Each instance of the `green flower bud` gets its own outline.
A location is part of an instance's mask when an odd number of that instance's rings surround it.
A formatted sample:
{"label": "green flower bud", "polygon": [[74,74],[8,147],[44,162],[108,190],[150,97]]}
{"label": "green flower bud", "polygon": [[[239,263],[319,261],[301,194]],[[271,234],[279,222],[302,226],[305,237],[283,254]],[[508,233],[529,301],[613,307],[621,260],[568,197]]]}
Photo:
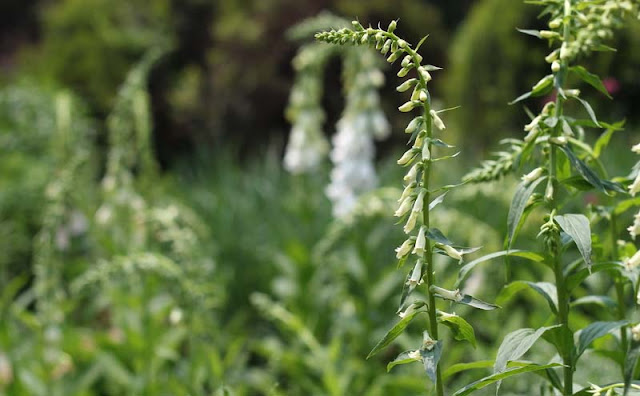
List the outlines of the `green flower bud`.
{"label": "green flower bud", "polygon": [[562,23],[562,19],[558,18],[555,19],[549,22],[549,27],[552,29],[556,29],[560,27]]}
{"label": "green flower bud", "polygon": [[558,59],[558,55],[559,51],[557,48],[556,50],[552,51],[549,55],[545,57],[545,61],[548,63],[551,63]]}
{"label": "green flower bud", "polygon": [[404,67],[398,71],[397,76],[400,77],[405,77],[408,73],[410,69],[411,68],[405,67]]}
{"label": "green flower bud", "polygon": [[413,149],[409,149],[411,150],[406,151],[401,158],[397,160],[398,165],[406,165],[410,163],[414,158],[416,154],[416,153]]}
{"label": "green flower bud", "polygon": [[396,249],[396,257],[397,259],[401,259],[404,257],[408,256],[413,247],[414,243],[413,239],[408,239],[403,242],[403,244]]}
{"label": "green flower bud", "polygon": [[428,144],[424,144],[422,147],[422,159],[423,161],[427,161],[431,159],[431,155]]}
{"label": "green flower bud", "polygon": [[426,90],[420,90],[419,99],[422,103],[427,102],[428,98],[428,94]]}
{"label": "green flower bud", "polygon": [[387,29],[388,32],[391,33],[396,29],[397,23],[395,20],[392,20],[389,25]]}
{"label": "green flower bud", "polygon": [[381,53],[382,55],[386,55],[389,51],[391,44],[391,40],[389,39],[387,39],[383,46],[381,50]]}
{"label": "green flower bud", "polygon": [[422,123],[423,121],[423,117],[419,116],[410,121],[408,125],[405,129],[405,133],[409,133],[410,134],[414,132]]}
{"label": "green flower bud", "polygon": [[406,48],[407,46],[407,42],[405,40],[401,39],[400,38],[397,42],[399,47],[402,48]]}
{"label": "green flower bud", "polygon": [[366,44],[368,42],[369,36],[367,33],[365,33],[360,40],[361,45],[362,44]]}
{"label": "green flower bud", "polygon": [[398,108],[399,111],[404,112],[408,112],[412,110],[416,107],[417,103],[413,101],[408,101]]}
{"label": "green flower bud", "polygon": [[431,110],[430,113],[433,119],[434,124],[438,129],[443,130],[446,128],[444,123],[443,122],[434,110]]}
{"label": "green flower bud", "polygon": [[561,67],[560,63],[557,61],[553,61],[551,68],[552,72],[556,73],[560,71]]}
{"label": "green flower bud", "polygon": [[351,23],[353,27],[356,31],[360,31],[364,30],[363,26],[361,25],[359,21],[355,20],[354,19]]}
{"label": "green flower bud", "polygon": [[560,38],[560,34],[554,31],[544,30],[542,30],[539,32],[541,37],[547,39],[553,39]]}
{"label": "green flower bud", "polygon": [[392,63],[396,61],[400,56],[403,53],[401,52],[403,51],[399,50],[395,52],[394,52],[387,58],[387,62]]}
{"label": "green flower bud", "polygon": [[411,88],[411,87],[415,86],[418,80],[416,78],[412,78],[408,80],[407,80],[396,88],[397,91],[400,92],[404,92]]}
{"label": "green flower bud", "polygon": [[401,63],[402,68],[403,67],[406,67],[411,63],[412,59],[413,58],[409,55],[406,55],[403,59]]}
{"label": "green flower bud", "polygon": [[418,69],[419,74],[420,74],[425,81],[426,82],[432,81],[431,80],[432,78],[430,74],[426,69],[425,67],[421,66]]}

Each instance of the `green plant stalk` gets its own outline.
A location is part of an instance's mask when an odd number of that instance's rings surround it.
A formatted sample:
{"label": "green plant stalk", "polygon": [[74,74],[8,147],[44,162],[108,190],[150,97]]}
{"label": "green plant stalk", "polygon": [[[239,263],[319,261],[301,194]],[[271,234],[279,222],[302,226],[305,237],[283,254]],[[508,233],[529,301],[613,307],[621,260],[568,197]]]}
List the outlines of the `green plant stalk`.
{"label": "green plant stalk", "polygon": [[[617,312],[619,320],[625,320],[626,314],[624,307],[624,282],[618,274],[615,279],[615,286],[617,302]],[[611,254],[614,261],[619,259],[619,255],[616,236],[617,224],[617,216],[612,210],[610,222],[611,246],[612,250]],[[625,359],[626,357],[628,343],[627,336],[627,326],[623,326],[620,328],[621,346],[621,351]]]}
{"label": "green plant stalk", "polygon": [[[431,243],[427,243],[425,252],[426,270],[426,284],[428,296],[428,304],[430,329],[429,333],[433,340],[438,340],[438,326],[436,314],[436,305],[434,293],[430,289],[432,285],[435,285],[435,273],[433,263],[433,255]],[[427,191],[424,198],[424,207],[428,209],[423,211],[423,222],[425,227],[429,230],[430,224],[430,211],[428,210],[430,199],[430,194],[429,190],[431,167],[431,159],[427,159],[425,163],[423,171],[423,186]],[[431,151],[431,145],[430,141],[433,133],[432,118],[430,112],[430,105],[429,100],[424,102],[424,116],[426,121],[427,137],[427,142],[430,153]],[[438,396],[444,396],[444,390],[442,380],[440,364],[437,365],[436,372],[436,391]]]}
{"label": "green plant stalk", "polygon": [[[561,326],[562,348],[560,352],[563,360],[564,384],[564,395],[569,396],[573,394],[573,373],[575,369],[573,355],[573,343],[572,334],[569,328],[569,297],[567,293],[563,271],[561,245],[559,238],[554,242],[553,263],[558,300],[558,322]],[[568,72],[568,65],[565,59],[560,58],[560,70],[554,81],[557,93],[556,104],[554,111],[557,118],[562,117],[564,100],[560,93]],[[550,182],[554,188],[550,201],[550,205],[553,213],[557,207],[555,196],[557,180],[557,148],[551,143],[549,159],[549,168]],[[570,21],[571,8],[571,4],[569,0],[565,0],[564,5],[564,12],[565,22],[563,28],[563,45],[570,40],[570,26],[566,21]],[[560,124],[553,129],[553,135],[557,136],[561,127]]]}

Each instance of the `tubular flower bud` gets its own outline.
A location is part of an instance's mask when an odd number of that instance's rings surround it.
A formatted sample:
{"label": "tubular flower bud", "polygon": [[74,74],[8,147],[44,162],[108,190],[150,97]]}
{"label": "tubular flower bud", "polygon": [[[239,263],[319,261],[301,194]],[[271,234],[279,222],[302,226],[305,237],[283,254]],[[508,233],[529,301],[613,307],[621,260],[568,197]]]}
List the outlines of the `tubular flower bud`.
{"label": "tubular flower bud", "polygon": [[406,67],[411,63],[412,59],[410,55],[406,55],[403,59],[401,63],[402,68],[403,67]]}
{"label": "tubular flower bud", "polygon": [[423,119],[422,116],[420,116],[415,118],[414,118],[408,125],[405,129],[405,133],[411,134],[412,133],[419,127],[422,122]]}
{"label": "tubular flower bud", "polygon": [[535,117],[529,124],[525,125],[524,130],[526,131],[530,131],[538,125],[542,118],[540,115],[539,115]]}
{"label": "tubular flower bud", "polygon": [[396,249],[396,257],[397,259],[401,259],[407,256],[411,251],[415,242],[411,239],[408,239],[404,241],[402,245],[397,248]]}
{"label": "tubular flower bud", "polygon": [[424,199],[426,192],[426,190],[422,189],[419,193],[415,203],[412,210],[414,212],[422,212],[424,205]]}
{"label": "tubular flower bud", "polygon": [[401,39],[400,38],[397,42],[399,47],[402,48],[406,48],[407,46],[407,42],[405,40]]}
{"label": "tubular flower bud", "polygon": [[551,68],[552,72],[556,73],[560,71],[561,67],[560,63],[557,60],[552,62]]}
{"label": "tubular flower bud", "polygon": [[564,136],[559,136],[557,137],[553,137],[549,139],[549,142],[553,144],[560,145],[566,145],[567,143],[568,142],[566,137]]}
{"label": "tubular flower bud", "polygon": [[431,81],[432,78],[429,72],[422,66],[421,65],[418,69],[418,71],[422,78],[427,82]]}
{"label": "tubular flower bud", "polygon": [[422,260],[417,260],[417,261],[411,274],[409,278],[406,283],[409,286],[414,288],[418,285],[422,283],[423,283],[422,279]]}
{"label": "tubular flower bud", "polygon": [[541,176],[544,171],[543,167],[538,167],[522,177],[522,181],[526,184],[530,184],[532,182],[536,180]]}
{"label": "tubular flower bud", "polygon": [[410,169],[404,177],[403,180],[406,182],[415,182],[417,175],[418,170],[420,166],[420,164],[416,163]]}
{"label": "tubular flower bud", "polygon": [[383,46],[381,50],[381,53],[382,55],[386,55],[389,51],[391,44],[391,40],[389,39],[387,39]]}
{"label": "tubular flower bud", "polygon": [[402,112],[408,112],[412,110],[416,107],[416,103],[413,101],[408,101],[399,107],[398,110]]}
{"label": "tubular flower bud", "polygon": [[403,78],[401,77],[405,77],[408,73],[410,69],[409,67],[403,67],[398,71],[397,76]]}
{"label": "tubular flower bud", "polygon": [[631,150],[631,151],[635,153],[640,154],[640,143],[635,145],[634,145]]}
{"label": "tubular flower bud", "polygon": [[548,63],[551,63],[557,60],[558,59],[559,51],[558,49],[555,50],[550,53],[550,54],[545,57],[545,61]]}
{"label": "tubular flower bud", "polygon": [[423,148],[424,139],[426,135],[426,133],[425,131],[421,131],[421,132],[417,134],[413,147],[415,149],[420,149],[422,146]]}
{"label": "tubular flower bud", "polygon": [[415,246],[412,253],[420,256],[424,255],[424,253],[426,245],[425,226],[421,226],[416,240]]}
{"label": "tubular flower bud", "polygon": [[412,314],[416,311],[416,309],[420,307],[421,306],[415,303],[410,304],[405,310],[398,313],[398,315],[400,318],[404,318]]}
{"label": "tubular flower bud", "polygon": [[411,150],[406,151],[401,158],[397,161],[398,165],[406,165],[411,162],[414,158],[416,154],[413,149],[409,149]]}
{"label": "tubular flower bud", "polygon": [[421,213],[412,210],[403,229],[406,234],[409,234],[415,227],[417,221],[418,215]]}
{"label": "tubular flower bud", "polygon": [[409,183],[404,189],[401,195],[397,202],[400,203],[402,202],[409,196],[413,193],[417,184],[414,180],[413,182]]}
{"label": "tubular flower bud", "polygon": [[411,196],[407,196],[401,203],[399,207],[394,214],[395,217],[401,217],[407,213],[412,207],[414,202]]}
{"label": "tubular flower bud", "polygon": [[446,128],[446,127],[442,120],[441,119],[434,110],[431,110],[430,113],[433,119],[434,124],[438,129],[443,130]]}
{"label": "tubular flower bud", "polygon": [[552,75],[548,75],[543,78],[537,83],[532,87],[532,91],[535,91],[543,88],[552,82],[553,77]]}
{"label": "tubular flower bud", "polygon": [[426,91],[425,90],[421,90],[419,94],[419,100],[424,103],[425,102],[428,100],[428,95]]}
{"label": "tubular flower bud", "polygon": [[562,23],[562,20],[559,18],[557,18],[549,22],[549,27],[552,29],[556,29],[560,27]]}
{"label": "tubular flower bud", "polygon": [[551,39],[560,38],[560,34],[554,31],[545,30],[541,30],[539,33],[541,37],[547,39]]}
{"label": "tubular flower bud", "polygon": [[439,244],[439,248],[440,246],[445,252],[448,256],[459,261],[460,263],[463,260],[462,253],[454,248],[448,245]]}
{"label": "tubular flower bud", "polygon": [[567,89],[569,90],[565,90],[565,94],[569,97],[578,97],[580,94],[580,90],[578,89]]}
{"label": "tubular flower bud", "polygon": [[422,160],[423,160],[427,161],[431,159],[431,155],[428,144],[424,144],[422,148]]}
{"label": "tubular flower bud", "polygon": [[392,63],[396,61],[402,53],[402,51],[400,50],[398,50],[394,52],[387,58],[387,62],[389,63]]}
{"label": "tubular flower bud", "polygon": [[404,92],[411,88],[417,83],[417,79],[413,78],[412,78],[408,80],[407,80],[397,87],[396,90],[399,92]]}
{"label": "tubular flower bud", "polygon": [[392,20],[388,26],[387,30],[390,34],[391,33],[395,30],[397,26],[397,22],[394,20]]}

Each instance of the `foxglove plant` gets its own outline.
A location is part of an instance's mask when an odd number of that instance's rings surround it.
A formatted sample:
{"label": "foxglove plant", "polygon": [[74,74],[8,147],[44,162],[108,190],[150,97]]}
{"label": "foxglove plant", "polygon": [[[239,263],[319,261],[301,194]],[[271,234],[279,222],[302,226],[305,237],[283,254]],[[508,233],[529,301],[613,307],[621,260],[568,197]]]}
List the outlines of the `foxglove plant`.
{"label": "foxglove plant", "polygon": [[374,139],[384,139],[390,134],[390,125],[380,107],[378,88],[384,84],[384,76],[377,64],[376,54],[371,51],[350,50],[344,57],[344,80],[346,103],[344,112],[337,124],[337,132],[332,139],[333,146],[330,157],[335,166],[331,172],[331,181],[326,190],[327,195],[333,203],[333,213],[335,218],[343,218],[352,211],[360,195],[374,188],[377,183],[374,161],[375,152]]}
{"label": "foxglove plant", "polygon": [[[439,361],[443,351],[443,342],[439,335],[438,323],[443,324],[452,330],[456,339],[468,341],[475,346],[474,329],[460,316],[437,309],[436,298],[487,310],[496,309],[495,305],[484,302],[462,292],[458,289],[450,290],[438,286],[434,269],[434,252],[446,255],[461,263],[465,254],[473,252],[476,248],[463,248],[453,243],[431,224],[430,213],[444,199],[446,192],[455,186],[435,188],[431,185],[432,169],[437,161],[448,159],[456,155],[437,157],[433,154],[439,149],[453,147],[435,137],[435,130],[444,131],[445,125],[440,116],[432,107],[428,84],[432,78],[430,73],[441,68],[422,64],[422,57],[418,51],[426,37],[414,48],[395,34],[396,21],[392,21],[387,29],[364,27],[358,21],[352,21],[353,29],[346,28],[318,33],[315,37],[320,41],[340,45],[366,45],[374,47],[384,55],[389,54],[387,60],[390,64],[401,59],[401,68],[397,75],[402,78],[411,74],[416,76],[408,78],[396,89],[400,92],[413,91],[409,100],[398,109],[405,113],[415,110],[420,113],[406,127],[405,132],[411,135],[410,142],[411,146],[397,162],[409,170],[404,178],[405,188],[399,200],[399,207],[395,213],[405,224],[403,228],[408,237],[395,251],[401,267],[407,260],[414,263],[406,278],[398,311],[400,320],[369,353],[370,358],[398,337],[418,314],[427,313],[429,318],[429,328],[423,332],[423,342],[421,347],[401,353],[396,359],[388,364],[388,370],[397,365],[419,361],[423,363],[426,373],[434,383],[437,396],[445,394]],[[408,299],[417,287],[425,288],[427,300]]]}
{"label": "foxglove plant", "polygon": [[293,174],[300,174],[308,172],[317,168],[325,157],[329,149],[329,145],[324,136],[322,127],[325,117],[321,104],[323,89],[323,72],[325,63],[334,52],[334,50],[317,44],[313,44],[302,47],[292,62],[297,73],[295,83],[291,91],[286,114],[288,120],[292,123],[292,127],[284,158],[284,167]]}
{"label": "foxglove plant", "polygon": [[[546,103],[540,112],[523,128],[527,135],[521,140],[510,140],[511,150],[499,153],[497,160],[484,162],[482,167],[466,176],[467,181],[478,182],[496,179],[505,173],[529,166],[535,167],[525,174],[514,195],[508,217],[508,233],[505,244],[507,249],[491,257],[515,255],[545,264],[554,274],[555,283],[515,281],[506,286],[506,291],[530,287],[545,298],[556,321],[556,325],[534,329],[519,329],[507,335],[499,349],[494,367],[495,375],[505,370],[507,362],[521,357],[542,335],[554,345],[562,362],[563,380],[553,371],[547,371],[551,386],[564,395],[572,395],[574,391],[573,375],[580,357],[593,341],[617,329],[621,329],[621,350],[625,351],[627,346],[621,282],[616,278],[617,308],[617,321],[593,323],[573,333],[570,322],[571,292],[592,273],[602,271],[622,271],[622,266],[617,263],[594,263],[592,259],[591,227],[589,219],[582,214],[559,214],[582,189],[594,189],[609,196],[626,191],[618,184],[607,180],[606,173],[598,158],[614,131],[620,129],[621,123],[611,125],[598,120],[592,106],[582,97],[579,89],[569,86],[569,76],[576,77],[609,97],[607,90],[599,77],[576,63],[581,56],[610,48],[602,42],[612,36],[613,30],[622,26],[625,15],[637,12],[637,4],[627,0],[613,0],[597,2],[582,0],[540,0],[533,3],[545,6],[543,14],[549,17],[549,30],[519,30],[524,33],[547,41],[553,49],[545,59],[550,65],[551,72],[535,84],[530,91],[517,98],[513,103],[529,98],[547,95],[554,91],[556,96],[555,101]],[[548,213],[538,235],[544,244],[541,254],[511,249],[521,227],[532,210],[543,205]],[[584,107],[590,119],[578,119],[566,114],[565,107],[566,102],[576,102]],[[607,129],[593,148],[584,141],[584,127]],[[575,243],[582,259],[572,263],[567,262],[565,252],[571,240]],[[543,195],[535,193],[541,184],[546,184]],[[630,376],[625,376],[625,394],[629,387]],[[509,265],[507,261],[507,280],[511,278]],[[600,174],[593,170],[589,163],[598,168]],[[463,268],[462,273],[466,274],[470,269]]]}

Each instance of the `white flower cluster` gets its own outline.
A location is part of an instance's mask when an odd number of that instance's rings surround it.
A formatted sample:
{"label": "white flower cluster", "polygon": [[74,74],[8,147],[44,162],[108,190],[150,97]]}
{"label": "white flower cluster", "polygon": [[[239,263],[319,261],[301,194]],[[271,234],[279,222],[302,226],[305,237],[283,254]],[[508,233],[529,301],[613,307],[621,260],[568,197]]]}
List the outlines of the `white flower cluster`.
{"label": "white flower cluster", "polygon": [[380,107],[380,99],[377,90],[384,82],[384,76],[377,66],[376,55],[373,51],[357,51],[353,50],[348,52],[345,63],[346,106],[342,117],[337,124],[337,132],[332,139],[333,147],[330,156],[334,166],[331,172],[331,181],[325,192],[333,204],[333,215],[337,218],[343,218],[353,211],[359,195],[376,187],[377,179],[374,164],[375,151],[374,140],[386,138],[390,132],[390,125]]}
{"label": "white flower cluster", "polygon": [[322,72],[326,60],[332,52],[327,47],[311,44],[302,48],[293,60],[293,65],[297,73],[296,81],[291,91],[286,115],[292,126],[284,158],[284,167],[293,174],[305,173],[317,168],[330,149],[324,136],[322,128],[325,116],[321,106],[322,91]]}

